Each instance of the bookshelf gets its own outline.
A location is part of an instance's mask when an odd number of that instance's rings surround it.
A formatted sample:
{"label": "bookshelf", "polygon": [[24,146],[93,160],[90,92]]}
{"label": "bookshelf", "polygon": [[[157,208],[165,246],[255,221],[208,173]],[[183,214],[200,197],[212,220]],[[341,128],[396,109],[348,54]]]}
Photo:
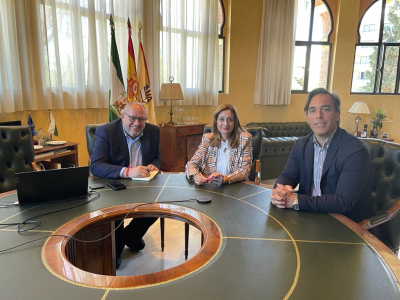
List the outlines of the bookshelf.
{"label": "bookshelf", "polygon": [[45,145],[42,149],[34,151],[35,158],[34,161],[36,162],[40,162],[44,165],[46,169],[52,169],[57,168],[62,166],[59,165],[63,163],[66,165],[71,165],[78,166],[78,143],[74,142],[68,142],[63,145],[51,146]]}

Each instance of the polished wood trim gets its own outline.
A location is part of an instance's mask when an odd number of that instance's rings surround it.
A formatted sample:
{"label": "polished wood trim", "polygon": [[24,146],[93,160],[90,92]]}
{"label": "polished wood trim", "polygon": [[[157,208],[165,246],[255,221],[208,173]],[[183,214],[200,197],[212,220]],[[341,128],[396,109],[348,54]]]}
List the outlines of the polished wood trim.
{"label": "polished wood trim", "polygon": [[260,159],[256,159],[255,164],[255,182],[257,182],[257,183],[261,181],[260,170]]}
{"label": "polished wood trim", "polygon": [[41,171],[41,170],[37,164],[35,163],[37,162],[31,162],[32,167],[34,171]]}
{"label": "polished wood trim", "polygon": [[377,226],[381,224],[389,221],[395,217],[397,216],[397,215],[400,211],[400,199],[399,197],[396,201],[396,202],[390,209],[385,212],[389,213],[383,218],[377,222],[375,222],[372,224],[370,219],[365,219],[357,224],[361,226],[366,229],[369,229]]}
{"label": "polished wood trim", "polygon": [[355,222],[351,220],[344,215],[331,213],[330,215],[345,225],[353,231],[370,244],[371,244],[373,249],[375,249],[376,253],[380,256],[390,270],[392,271],[393,277],[396,281],[398,289],[400,286],[400,261],[388,247],[381,242],[381,241],[368,231]]}
{"label": "polished wood trim", "polygon": [[17,192],[17,190],[9,190],[11,191],[4,192],[0,194],[0,198],[2,198],[10,195],[18,193]]}
{"label": "polished wood trim", "polygon": [[396,202],[387,212],[391,214],[390,220],[391,219],[395,216],[396,216],[400,209],[400,198],[398,198]]}
{"label": "polished wood trim", "polygon": [[128,214],[128,217],[152,217],[169,218],[183,221],[194,226],[200,230],[204,238],[204,242],[201,247],[200,251],[187,261],[180,265],[160,272],[135,276],[116,276],[102,275],[86,272],[76,267],[67,259],[66,252],[66,245],[69,239],[65,237],[55,236],[50,237],[46,242],[43,248],[43,259],[47,268],[58,277],[63,279],[80,285],[105,288],[134,288],[160,284],[178,279],[200,268],[206,264],[213,258],[220,249],[222,239],[220,230],[216,224],[207,216],[195,210],[185,207],[160,203],[150,203],[145,205],[137,204],[120,205],[120,206],[106,208],[81,216],[69,222],[57,230],[53,235],[63,235],[72,236],[89,226],[105,224],[122,218]]}

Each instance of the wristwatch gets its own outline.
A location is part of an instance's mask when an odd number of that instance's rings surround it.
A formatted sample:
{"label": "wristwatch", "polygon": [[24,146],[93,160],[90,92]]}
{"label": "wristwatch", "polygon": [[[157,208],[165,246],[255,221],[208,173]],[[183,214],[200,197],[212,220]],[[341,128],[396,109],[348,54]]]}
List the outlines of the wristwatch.
{"label": "wristwatch", "polygon": [[297,211],[299,210],[298,197],[298,196],[295,192],[295,200],[292,205],[291,208]]}

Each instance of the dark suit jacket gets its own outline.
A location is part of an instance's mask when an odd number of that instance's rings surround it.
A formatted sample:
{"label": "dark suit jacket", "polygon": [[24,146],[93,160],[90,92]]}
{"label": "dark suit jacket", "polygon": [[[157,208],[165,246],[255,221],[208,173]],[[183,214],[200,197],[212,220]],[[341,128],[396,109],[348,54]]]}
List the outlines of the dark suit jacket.
{"label": "dark suit jacket", "polygon": [[[108,178],[117,178],[122,168],[129,166],[129,150],[127,144],[126,138],[123,131],[122,125],[122,121],[119,117],[118,119],[97,128],[96,131],[96,139],[91,160],[91,171],[93,175]],[[142,162],[144,166],[151,164],[159,168],[161,163],[159,146],[160,140],[160,131],[158,126],[146,123],[146,125],[143,131],[143,135],[140,139],[141,144]]]}
{"label": "dark suit jacket", "polygon": [[276,182],[286,185],[290,185],[294,188],[299,184],[298,198],[299,204],[299,210],[330,213],[340,213],[345,215],[356,222],[358,222],[375,214],[375,210],[373,206],[371,193],[372,179],[372,172],[370,158],[368,151],[362,142],[356,137],[351,135],[342,129],[338,128],[333,137],[328,149],[323,168],[321,179],[321,196],[310,196],[313,183],[313,172],[314,156],[313,133],[305,137],[299,139],[295,144],[291,152],[287,163],[283,171],[278,178]]}

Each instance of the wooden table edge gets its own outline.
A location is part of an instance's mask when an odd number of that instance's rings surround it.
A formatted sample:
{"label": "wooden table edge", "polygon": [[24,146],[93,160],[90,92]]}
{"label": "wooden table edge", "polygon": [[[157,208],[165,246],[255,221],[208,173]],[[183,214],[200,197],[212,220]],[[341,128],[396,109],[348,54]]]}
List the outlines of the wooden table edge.
{"label": "wooden table edge", "polygon": [[[371,233],[352,220],[341,214],[330,213],[331,216],[346,226],[358,235],[368,243],[366,244],[370,244],[379,257],[390,270],[396,282],[397,287],[400,292],[400,261],[398,257],[382,242]],[[252,185],[259,186],[265,188],[270,188],[264,184],[251,181],[244,181],[244,183]]]}

